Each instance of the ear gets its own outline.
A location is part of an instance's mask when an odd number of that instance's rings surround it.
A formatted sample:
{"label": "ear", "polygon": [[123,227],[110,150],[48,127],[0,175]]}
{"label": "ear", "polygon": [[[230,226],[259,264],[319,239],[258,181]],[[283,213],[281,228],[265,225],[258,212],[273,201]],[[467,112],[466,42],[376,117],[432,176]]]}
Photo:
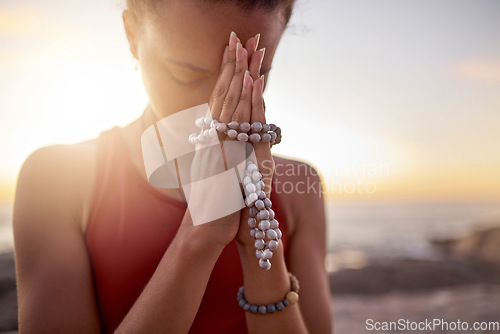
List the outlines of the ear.
{"label": "ear", "polygon": [[126,35],[129,45],[130,50],[134,58],[138,59],[138,28],[137,19],[134,13],[129,9],[125,9],[122,14],[122,17],[124,25]]}

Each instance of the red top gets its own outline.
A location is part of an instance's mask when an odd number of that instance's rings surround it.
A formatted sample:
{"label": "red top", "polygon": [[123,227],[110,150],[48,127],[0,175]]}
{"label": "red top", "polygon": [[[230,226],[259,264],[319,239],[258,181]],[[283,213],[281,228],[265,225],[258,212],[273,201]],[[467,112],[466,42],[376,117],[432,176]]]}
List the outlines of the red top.
{"label": "red top", "polygon": [[[132,163],[120,133],[120,128],[116,126],[100,133],[98,140],[96,179],[88,225],[85,237],[91,261],[102,332],[111,333],[116,329],[128,312],[148,282],[177,231],[187,207],[186,203],[174,199],[165,195],[149,184]],[[247,333],[245,315],[245,311],[240,308],[236,300],[237,289],[243,284],[243,276],[237,247],[234,239],[222,252],[212,272],[199,309],[189,333]],[[282,233],[286,260],[288,255],[286,227],[279,198],[274,190],[270,198]],[[258,267],[258,258],[254,263]]]}

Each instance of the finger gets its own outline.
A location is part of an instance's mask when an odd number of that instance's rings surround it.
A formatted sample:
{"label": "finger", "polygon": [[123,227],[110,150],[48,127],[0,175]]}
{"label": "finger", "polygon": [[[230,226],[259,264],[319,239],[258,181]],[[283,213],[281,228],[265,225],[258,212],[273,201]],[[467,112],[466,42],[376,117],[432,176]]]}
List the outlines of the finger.
{"label": "finger", "polygon": [[222,109],[219,119],[220,122],[227,123],[231,120],[234,112],[238,104],[240,97],[242,89],[243,83],[243,79],[245,72],[248,68],[247,54],[245,49],[242,47],[241,43],[237,43],[236,54],[236,64],[234,69],[234,73],[227,93],[223,102]]}
{"label": "finger", "polygon": [[265,112],[265,106],[262,92],[264,76],[262,76],[253,82],[252,97],[252,105],[251,122],[259,122],[263,124],[266,123]]}
{"label": "finger", "polygon": [[260,34],[257,34],[257,35],[248,39],[245,45],[245,48],[247,51],[249,59],[248,58],[249,62],[253,54],[257,49],[260,38]]}
{"label": "finger", "polygon": [[231,32],[227,49],[227,54],[225,50],[223,57],[223,62],[221,67],[221,71],[215,85],[209,100],[209,106],[211,114],[214,119],[219,119],[221,113],[224,100],[229,90],[230,85],[233,77],[236,64],[236,51],[237,37],[235,33]]}
{"label": "finger", "polygon": [[[270,143],[260,141],[253,143],[253,145],[257,159],[258,165],[262,175],[262,179],[265,184],[265,191],[268,196],[270,195],[272,178],[274,167],[274,161],[270,149]],[[262,93],[263,82],[264,76],[261,76],[260,78],[254,81],[252,89],[252,106],[251,123],[258,122],[262,124],[266,123],[264,99]]]}
{"label": "finger", "polygon": [[245,73],[243,81],[243,85],[238,105],[233,115],[232,120],[236,121],[241,124],[242,123],[247,122],[249,123],[251,119],[252,107],[252,96],[253,80],[250,75],[248,69]]}
{"label": "finger", "polygon": [[265,48],[263,48],[259,50],[254,52],[250,61],[249,66],[249,70],[252,77],[255,80],[259,79],[260,75],[261,67],[262,63],[265,53]]}

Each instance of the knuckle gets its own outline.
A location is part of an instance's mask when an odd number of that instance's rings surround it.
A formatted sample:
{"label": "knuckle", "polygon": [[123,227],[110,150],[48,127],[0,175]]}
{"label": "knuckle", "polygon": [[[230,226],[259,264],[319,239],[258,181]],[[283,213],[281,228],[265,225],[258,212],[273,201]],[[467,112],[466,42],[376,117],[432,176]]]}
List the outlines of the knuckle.
{"label": "knuckle", "polygon": [[226,64],[234,66],[234,65],[236,62],[236,57],[234,56],[228,56],[226,63]]}
{"label": "knuckle", "polygon": [[243,90],[240,96],[240,100],[242,100],[247,101],[251,99],[251,93],[246,90]]}
{"label": "knuckle", "polygon": [[240,74],[244,72],[246,69],[245,67],[240,65],[240,66],[237,65],[234,70],[234,74],[237,75],[235,74]]}
{"label": "knuckle", "polygon": [[230,95],[227,95],[223,103],[223,108],[228,108],[232,106],[233,106],[236,101],[236,99],[234,95],[228,94]]}
{"label": "knuckle", "polygon": [[226,94],[226,88],[224,85],[220,84],[218,85],[216,85],[213,91],[212,95],[213,99],[218,99],[223,98]]}

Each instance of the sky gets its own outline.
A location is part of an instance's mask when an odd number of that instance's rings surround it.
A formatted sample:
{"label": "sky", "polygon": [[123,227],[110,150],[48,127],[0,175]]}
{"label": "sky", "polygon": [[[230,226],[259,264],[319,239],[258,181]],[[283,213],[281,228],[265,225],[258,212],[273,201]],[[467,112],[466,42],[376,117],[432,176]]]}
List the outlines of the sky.
{"label": "sky", "polygon": [[[311,163],[321,174],[327,196],[334,199],[362,201],[391,200],[429,201],[448,200],[500,200],[500,194],[500,0],[349,0],[297,0],[293,15],[276,53],[265,93],[268,120],[279,125],[283,131],[283,142],[272,149],[274,153]],[[123,126],[140,116],[147,101],[139,73],[135,71],[125,36],[121,16],[125,0],[102,1],[2,0],[0,6],[0,201],[12,202],[17,174],[25,158],[36,148],[59,143],[71,144],[94,137],[114,125]]]}

